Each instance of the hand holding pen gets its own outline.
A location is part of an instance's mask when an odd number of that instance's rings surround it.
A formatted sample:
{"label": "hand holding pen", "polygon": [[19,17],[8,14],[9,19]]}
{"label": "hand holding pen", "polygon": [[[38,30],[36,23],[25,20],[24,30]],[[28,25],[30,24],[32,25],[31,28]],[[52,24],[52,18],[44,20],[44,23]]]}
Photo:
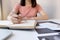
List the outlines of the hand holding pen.
{"label": "hand holding pen", "polygon": [[11,19],[13,23],[13,24],[17,24],[21,23],[22,19],[22,17],[18,15],[14,14]]}

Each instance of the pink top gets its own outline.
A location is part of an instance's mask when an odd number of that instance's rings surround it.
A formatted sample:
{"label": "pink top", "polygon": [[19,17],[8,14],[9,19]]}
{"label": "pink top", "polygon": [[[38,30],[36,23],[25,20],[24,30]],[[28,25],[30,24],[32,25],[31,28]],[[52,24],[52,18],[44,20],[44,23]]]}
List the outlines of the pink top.
{"label": "pink top", "polygon": [[35,17],[37,14],[39,12],[43,9],[38,5],[34,8],[33,8],[30,6],[21,6],[20,4],[16,4],[14,8],[14,10],[18,10],[20,13],[22,17]]}

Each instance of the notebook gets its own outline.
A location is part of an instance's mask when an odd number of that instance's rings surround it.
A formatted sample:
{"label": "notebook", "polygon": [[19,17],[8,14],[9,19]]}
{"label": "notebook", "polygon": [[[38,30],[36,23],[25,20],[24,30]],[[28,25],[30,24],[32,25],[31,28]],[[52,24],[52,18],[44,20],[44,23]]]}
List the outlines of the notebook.
{"label": "notebook", "polygon": [[4,20],[5,21],[0,21],[0,27],[8,27],[14,29],[32,29],[36,27],[36,22],[37,24],[36,20],[26,20],[20,21],[23,23],[18,24],[14,24],[10,21]]}
{"label": "notebook", "polygon": [[6,29],[0,29],[0,40],[4,40],[8,38],[12,33],[12,32]]}

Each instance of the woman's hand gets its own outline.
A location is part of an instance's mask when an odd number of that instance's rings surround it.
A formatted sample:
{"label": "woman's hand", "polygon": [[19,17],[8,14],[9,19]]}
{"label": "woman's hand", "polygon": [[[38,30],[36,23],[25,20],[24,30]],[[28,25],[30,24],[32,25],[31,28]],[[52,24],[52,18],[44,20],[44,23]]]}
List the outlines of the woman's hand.
{"label": "woman's hand", "polygon": [[22,19],[22,17],[17,15],[13,15],[11,18],[11,19],[14,24],[18,24],[21,23]]}

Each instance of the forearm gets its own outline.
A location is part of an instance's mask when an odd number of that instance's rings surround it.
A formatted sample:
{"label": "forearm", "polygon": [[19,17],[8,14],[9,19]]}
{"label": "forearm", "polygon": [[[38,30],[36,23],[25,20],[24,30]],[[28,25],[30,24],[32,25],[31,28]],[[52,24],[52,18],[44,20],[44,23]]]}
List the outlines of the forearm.
{"label": "forearm", "polygon": [[28,17],[22,19],[25,20],[47,20],[49,18],[47,17],[43,16],[45,17],[32,17],[28,18]]}
{"label": "forearm", "polygon": [[35,20],[47,20],[49,18],[45,17],[34,17]]}

